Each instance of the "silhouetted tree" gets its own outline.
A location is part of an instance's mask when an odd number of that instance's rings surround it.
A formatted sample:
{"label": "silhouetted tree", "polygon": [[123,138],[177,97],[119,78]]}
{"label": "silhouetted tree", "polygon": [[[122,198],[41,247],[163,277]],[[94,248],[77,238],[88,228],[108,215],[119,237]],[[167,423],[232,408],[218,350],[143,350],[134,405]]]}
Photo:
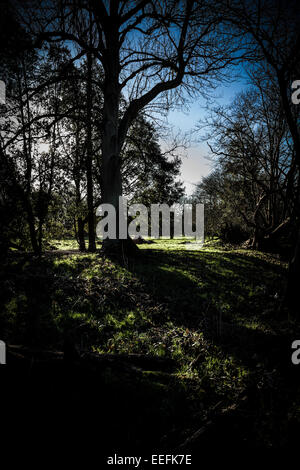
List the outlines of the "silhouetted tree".
{"label": "silhouetted tree", "polygon": [[[118,199],[122,193],[121,154],[128,130],[140,112],[151,103],[157,107],[159,95],[164,109],[176,101],[181,101],[184,88],[189,94],[204,93],[206,88],[213,85],[215,79],[220,79],[226,66],[237,58],[233,53],[238,47],[230,38],[221,23],[221,15],[215,10],[213,2],[206,0],[199,1],[189,0],[160,2],[147,0],[137,1],[104,1],[82,0],[71,3],[58,0],[19,5],[22,20],[40,45],[43,41],[72,41],[78,57],[90,54],[103,65],[103,78],[101,85],[103,96],[103,120],[100,124],[102,133],[102,202],[113,204],[118,211]],[[126,107],[121,107],[121,93],[126,94]],[[106,245],[119,245],[118,241],[107,240]]]}

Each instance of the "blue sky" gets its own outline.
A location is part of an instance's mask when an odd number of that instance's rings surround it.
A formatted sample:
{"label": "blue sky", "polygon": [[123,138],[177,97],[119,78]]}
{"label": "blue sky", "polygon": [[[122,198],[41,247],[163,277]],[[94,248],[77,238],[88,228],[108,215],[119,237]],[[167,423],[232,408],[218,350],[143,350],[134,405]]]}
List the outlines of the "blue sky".
{"label": "blue sky", "polygon": [[[196,141],[186,151],[187,156],[182,158],[182,166],[181,177],[186,188],[187,195],[192,195],[195,184],[201,181],[202,177],[209,174],[213,167],[213,162],[209,159],[210,153],[208,146],[204,143],[198,143]],[[205,117],[206,111],[205,107],[206,103],[205,99],[200,98],[193,103],[190,107],[189,112],[175,111],[170,112],[168,116],[168,122],[174,126],[174,131],[179,130],[183,132],[188,132],[195,128],[197,122]],[[236,94],[247,87],[246,78],[235,81],[230,84],[222,85],[217,88],[214,93],[214,97],[211,101],[213,105],[216,104],[225,105],[230,103],[234,98]]]}

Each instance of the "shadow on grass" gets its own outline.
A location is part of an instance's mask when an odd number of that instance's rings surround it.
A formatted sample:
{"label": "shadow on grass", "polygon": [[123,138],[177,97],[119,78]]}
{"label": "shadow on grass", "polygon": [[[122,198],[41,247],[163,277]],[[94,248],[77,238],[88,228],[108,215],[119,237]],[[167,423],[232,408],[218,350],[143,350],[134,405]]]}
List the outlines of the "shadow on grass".
{"label": "shadow on grass", "polygon": [[[90,258],[77,252],[76,262],[70,260],[69,255],[63,252],[59,254],[50,254],[40,259],[29,254],[12,254],[2,266],[0,273],[0,282],[2,287],[0,295],[0,326],[2,334],[2,339],[15,344],[23,344],[37,347],[46,348],[54,344],[62,344],[64,330],[68,325],[68,315],[63,312],[67,309],[67,304],[83,284],[78,277],[83,268],[87,268],[93,262]],[[62,265],[56,262],[62,260]]]}
{"label": "shadow on grass", "polygon": [[[85,319],[92,319],[96,327],[88,332],[91,345],[98,336],[112,335],[113,329],[120,332],[122,316],[132,311],[136,314],[146,301],[146,296],[160,307],[159,314],[151,319],[158,326],[171,322],[180,328],[199,331],[211,342],[246,365],[262,380],[272,380],[265,372],[278,367],[283,371],[290,358],[289,325],[281,315],[277,305],[284,290],[285,268],[272,259],[255,253],[207,251],[198,252],[183,250],[170,251],[158,250],[152,247],[142,251],[140,259],[128,262],[125,267],[97,255],[54,253],[41,260],[30,259],[25,256],[15,257],[2,269],[0,307],[5,313],[0,320],[1,332],[6,331],[7,338],[41,347],[51,343],[61,347],[65,330],[73,329]],[[212,397],[202,398],[208,391],[198,389],[192,397],[193,380],[183,380],[173,375],[145,375],[143,371],[127,371],[117,366],[105,367],[101,370],[75,365],[33,363],[33,367],[29,364],[20,376],[15,376],[15,384],[7,388],[11,403],[17,403],[14,417],[29,421],[32,410],[36,412],[37,428],[52,421],[55,428],[60,419],[79,447],[84,438],[93,446],[101,441],[101,447],[109,452],[139,448],[143,451],[163,448],[164,436],[166,445],[173,448],[201,424],[203,416],[207,414],[205,407],[217,398],[217,392]],[[219,440],[211,439],[213,445],[232,442],[234,448],[247,433],[245,423],[234,432],[233,426],[226,427],[226,439],[222,428],[217,435]],[[262,396],[254,394],[254,405],[259,407],[254,421],[273,407],[273,387],[267,393],[268,406],[261,404]],[[108,311],[111,315],[114,325],[109,329],[97,329]],[[31,385],[18,403],[18,395],[23,379],[29,377]],[[280,420],[289,405],[282,406],[282,401],[277,399],[276,410],[280,409]],[[260,361],[264,364],[265,371],[255,372]],[[138,329],[140,325],[127,323],[124,328]],[[56,434],[63,439],[65,429],[59,429]],[[286,389],[282,388],[281,400],[286,399]],[[146,330],[149,324],[145,321],[141,329]],[[275,429],[276,419],[270,421]],[[78,433],[74,432],[77,423]]]}
{"label": "shadow on grass", "polygon": [[212,341],[248,364],[253,364],[253,357],[262,353],[270,364],[277,360],[290,361],[290,340],[296,333],[292,328],[285,313],[280,311],[280,303],[285,287],[285,268],[275,259],[258,253],[236,252],[186,251],[188,250],[165,251],[152,249],[143,251],[142,259],[133,263],[130,268],[135,275],[139,277],[155,300],[165,305],[170,319],[174,324],[185,328],[201,330]]}

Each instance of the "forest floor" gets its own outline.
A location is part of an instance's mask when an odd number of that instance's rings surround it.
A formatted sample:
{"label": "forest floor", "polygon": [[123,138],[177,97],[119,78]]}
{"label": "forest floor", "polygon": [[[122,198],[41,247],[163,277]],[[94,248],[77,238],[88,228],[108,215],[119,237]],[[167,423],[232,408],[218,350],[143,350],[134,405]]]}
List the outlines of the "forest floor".
{"label": "forest floor", "polygon": [[[300,338],[299,326],[281,306],[286,280],[287,263],[278,256],[220,245],[217,241],[207,242],[200,251],[189,250],[183,240],[161,240],[139,246],[142,255],[132,261],[124,258],[122,262],[105,257],[99,252],[92,254],[76,252],[74,242],[54,242],[55,250],[46,252],[41,259],[12,251],[0,271],[0,337],[8,343],[8,359],[5,371],[8,386],[3,389],[9,404],[14,434],[16,421],[36,420],[37,426],[57,426],[56,439],[74,426],[74,438],[80,447],[84,439],[97,448],[99,455],[111,455],[115,452],[130,455],[164,452],[199,454],[208,447],[284,448],[296,444],[300,428],[300,368],[291,363],[292,341]],[[65,350],[66,357],[64,361],[59,351]],[[25,432],[21,425],[19,432]]]}

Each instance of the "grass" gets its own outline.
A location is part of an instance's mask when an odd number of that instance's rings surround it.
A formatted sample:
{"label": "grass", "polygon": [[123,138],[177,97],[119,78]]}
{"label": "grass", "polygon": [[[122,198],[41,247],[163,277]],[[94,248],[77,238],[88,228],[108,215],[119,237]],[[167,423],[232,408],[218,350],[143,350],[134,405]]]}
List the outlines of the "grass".
{"label": "grass", "polygon": [[[296,332],[296,325],[279,306],[284,292],[287,264],[275,256],[253,251],[223,247],[216,239],[206,243],[200,251],[188,250],[184,240],[156,240],[151,244],[139,245],[142,255],[139,259],[121,264],[98,254],[69,253],[76,248],[73,241],[53,241],[53,245],[60,251],[49,252],[39,260],[23,255],[12,254],[7,264],[2,267],[1,317],[0,324],[3,339],[11,343],[27,343],[61,350],[66,332],[71,332],[74,341],[81,350],[91,350],[101,353],[136,353],[173,359],[176,364],[175,370],[165,372],[142,370],[135,374],[123,372],[117,375],[114,371],[106,368],[103,374],[104,387],[123,390],[124,399],[137,400],[139,413],[148,416],[152,414],[163,423],[158,442],[162,443],[163,433],[169,433],[166,444],[179,444],[215,414],[220,404],[223,410],[247,396],[245,416],[252,413],[251,424],[242,424],[241,438],[271,446],[277,443],[284,444],[287,437],[280,432],[288,426],[288,412],[294,421],[298,407],[293,400],[295,390],[293,385],[282,383],[286,357],[290,352],[284,341]],[[155,405],[141,406],[142,396],[149,396]],[[283,405],[281,397],[290,392],[291,399]],[[137,437],[133,420],[132,433]],[[178,411],[178,407],[184,407],[184,413]]]}

